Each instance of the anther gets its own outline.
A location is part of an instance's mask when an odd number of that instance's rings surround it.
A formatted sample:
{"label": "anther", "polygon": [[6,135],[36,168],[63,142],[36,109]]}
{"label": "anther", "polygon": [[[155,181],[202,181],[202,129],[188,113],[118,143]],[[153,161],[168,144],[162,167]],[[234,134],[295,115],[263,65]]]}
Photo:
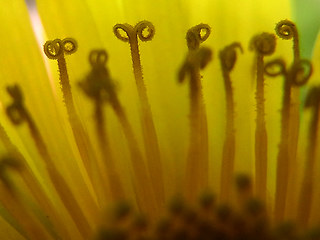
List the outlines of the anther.
{"label": "anther", "polygon": [[199,48],[201,43],[205,41],[210,36],[211,30],[210,26],[206,24],[201,23],[193,27],[188,30],[186,35],[187,45],[190,51],[191,50],[195,50]]}

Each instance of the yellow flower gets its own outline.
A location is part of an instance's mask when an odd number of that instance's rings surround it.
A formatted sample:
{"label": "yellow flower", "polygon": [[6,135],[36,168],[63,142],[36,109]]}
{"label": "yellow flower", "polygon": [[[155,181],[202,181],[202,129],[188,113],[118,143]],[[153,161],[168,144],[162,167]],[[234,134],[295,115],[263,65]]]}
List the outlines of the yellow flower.
{"label": "yellow flower", "polygon": [[[299,231],[319,223],[319,184],[315,181],[319,176],[315,170],[319,168],[317,148],[318,112],[318,89],[310,87],[317,85],[319,56],[314,57],[314,74],[304,91],[308,97],[301,98],[298,86],[309,79],[310,63],[300,57],[298,44],[293,45],[298,38],[295,25],[288,20],[292,18],[289,0],[275,1],[250,0],[246,1],[189,1],[183,0],[163,1],[43,0],[31,1],[16,0],[1,2],[0,19],[2,33],[0,63],[1,92],[0,135],[0,236],[4,239],[91,239],[101,229],[100,239],[113,239],[127,236],[105,230],[104,208],[115,202],[125,200],[131,203],[134,209],[147,215],[153,224],[165,211],[165,206],[173,195],[181,194],[188,203],[194,203],[201,192],[208,189],[218,194],[217,202],[231,204],[238,215],[225,206],[213,206],[211,195],[203,195],[201,209],[196,213],[178,201],[171,204],[169,218],[160,225],[155,234],[158,238],[173,238],[198,236],[202,219],[210,222],[210,235],[213,226],[224,234],[239,234],[243,223],[248,234],[269,234],[269,228],[254,229],[257,223],[268,221],[273,225],[287,219],[299,222]],[[132,239],[145,235],[144,221],[139,218],[133,227],[123,220],[129,210],[121,204],[117,218],[111,221],[114,230],[125,229]],[[233,191],[233,175],[243,173],[237,179],[238,191]],[[266,211],[262,210],[260,201],[252,200],[253,196],[263,200]],[[316,110],[303,109],[304,102]],[[174,235],[182,228],[187,235]],[[285,234],[285,227],[276,233]],[[248,208],[241,210],[248,201]],[[231,229],[232,223],[239,228]]]}

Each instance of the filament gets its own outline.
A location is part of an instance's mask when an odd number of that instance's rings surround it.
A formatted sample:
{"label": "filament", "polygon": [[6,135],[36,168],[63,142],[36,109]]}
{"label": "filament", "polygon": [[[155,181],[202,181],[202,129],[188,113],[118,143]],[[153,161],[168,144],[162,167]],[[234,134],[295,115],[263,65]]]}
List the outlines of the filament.
{"label": "filament", "polygon": [[226,95],[226,135],[224,144],[223,149],[223,153],[221,171],[220,197],[223,201],[227,201],[229,199],[232,187],[233,178],[234,172],[235,144],[234,110],[234,100],[232,84],[230,74],[236,62],[237,58],[236,49],[238,48],[241,52],[243,51],[240,43],[233,43],[220,51],[220,62],[223,75],[225,89]]}
{"label": "filament", "polygon": [[94,114],[96,123],[96,132],[101,152],[103,156],[103,162],[97,161],[96,171],[100,174],[96,179],[96,188],[99,195],[100,201],[104,206],[106,204],[107,196],[105,189],[105,181],[108,181],[113,200],[118,201],[125,199],[125,192],[115,165],[115,160],[112,154],[108,137],[107,136],[105,128],[105,116],[103,110],[103,106],[108,97],[108,93],[114,86],[112,85],[108,71],[105,66],[108,58],[106,51],[102,50],[92,50],[89,55],[89,61],[92,67],[92,70],[82,82],[78,84],[91,100],[93,100],[95,108]]}
{"label": "filament", "polygon": [[[288,140],[289,136],[290,118],[291,94],[291,87],[292,83],[288,77],[288,75],[284,61],[280,59],[277,59],[273,61],[266,64],[265,69],[265,73],[269,76],[275,77],[279,75],[284,75],[284,91],[282,104],[281,117],[281,137],[277,159],[276,188],[275,206],[274,210],[275,218],[278,221],[282,220],[284,216],[285,210],[285,206],[288,188],[289,172],[288,166],[289,166],[291,161],[289,153],[289,144]],[[274,72],[270,72],[277,67],[278,71]]]}
{"label": "filament", "polygon": [[186,61],[182,66],[179,72],[178,78],[179,82],[183,82],[185,77],[189,74],[190,80],[189,84],[190,86],[190,130],[189,147],[186,166],[185,187],[185,193],[190,199],[194,199],[200,191],[208,185],[208,136],[207,121],[203,99],[202,91],[200,70],[205,68],[212,58],[212,51],[208,48],[203,47],[193,51],[189,51]]}
{"label": "filament", "polygon": [[256,51],[257,62],[257,74],[256,95],[256,99],[257,115],[256,120],[255,143],[255,158],[256,192],[261,199],[264,200],[266,199],[267,167],[268,156],[267,152],[268,150],[267,141],[267,135],[265,117],[265,108],[264,101],[265,103],[264,90],[264,56],[271,55],[275,50],[276,44],[275,35],[267,33],[263,33],[256,36],[252,39],[251,48]]}

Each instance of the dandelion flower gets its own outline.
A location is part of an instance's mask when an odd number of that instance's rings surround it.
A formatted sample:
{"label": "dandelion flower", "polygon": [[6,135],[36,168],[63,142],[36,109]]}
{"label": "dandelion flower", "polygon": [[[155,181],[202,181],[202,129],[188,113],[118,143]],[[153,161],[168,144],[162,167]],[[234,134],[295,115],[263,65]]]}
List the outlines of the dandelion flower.
{"label": "dandelion flower", "polygon": [[308,33],[293,22],[289,1],[169,1],[155,2],[143,0],[135,1],[45,0],[3,1],[0,16],[2,30],[0,64],[1,91],[0,126],[0,239],[93,239],[104,240],[153,238],[158,239],[272,239],[319,239],[320,210],[318,204],[320,195],[318,179],[319,159],[319,104],[320,100],[319,71],[319,39],[316,44],[312,61],[305,58],[311,56],[311,38],[302,38]]}

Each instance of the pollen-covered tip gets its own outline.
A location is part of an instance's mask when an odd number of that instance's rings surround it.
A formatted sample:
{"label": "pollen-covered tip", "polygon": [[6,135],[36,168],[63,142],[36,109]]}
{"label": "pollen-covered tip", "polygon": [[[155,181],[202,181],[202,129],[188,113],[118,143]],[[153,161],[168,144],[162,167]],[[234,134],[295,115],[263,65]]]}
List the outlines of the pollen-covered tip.
{"label": "pollen-covered tip", "polygon": [[111,94],[113,95],[115,87],[108,70],[106,66],[106,63],[108,59],[108,53],[103,49],[97,49],[91,51],[89,55],[89,62],[93,68],[91,70],[83,80],[78,83],[80,88],[84,91],[87,96],[93,99],[101,101],[109,100]]}
{"label": "pollen-covered tip", "polygon": [[288,40],[296,36],[297,35],[297,31],[296,26],[292,21],[285,19],[287,20],[283,20],[278,23],[277,24],[275,28],[277,35],[283,39]]}
{"label": "pollen-covered tip", "polygon": [[209,37],[211,33],[211,29],[209,25],[201,23],[193,27],[188,30],[186,35],[187,45],[190,51],[191,50],[195,50],[199,48],[201,43],[205,41]]}
{"label": "pollen-covered tip", "polygon": [[77,51],[78,47],[76,40],[72,38],[66,38],[62,40],[60,39],[58,39],[46,41],[43,47],[44,52],[46,56],[50,59],[58,59],[58,58],[63,56],[63,54],[67,54],[68,55],[72,54]]}
{"label": "pollen-covered tip", "polygon": [[236,48],[237,49],[239,49],[242,54],[243,52],[243,50],[241,45],[239,42],[235,42],[230,45],[226,46],[223,50],[221,50],[219,55],[223,68],[229,72],[232,70],[236,62],[237,58]]}
{"label": "pollen-covered tip", "polygon": [[265,56],[273,54],[275,50],[276,46],[276,38],[274,34],[264,32],[262,34],[254,36],[251,41],[250,45],[250,49],[253,50],[257,51],[258,53],[263,55]]}

